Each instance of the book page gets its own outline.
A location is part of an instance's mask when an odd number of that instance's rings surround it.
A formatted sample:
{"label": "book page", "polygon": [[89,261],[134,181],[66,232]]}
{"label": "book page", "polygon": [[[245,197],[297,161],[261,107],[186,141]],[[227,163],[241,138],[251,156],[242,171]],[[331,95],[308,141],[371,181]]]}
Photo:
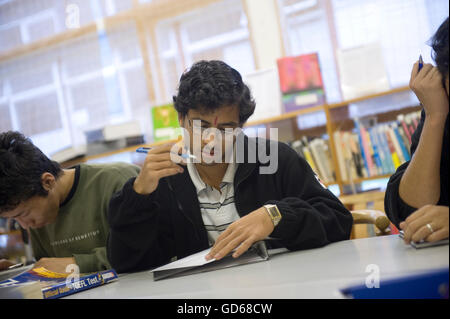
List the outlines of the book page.
{"label": "book page", "polygon": [[185,268],[201,266],[208,263],[215,261],[215,259],[212,259],[208,261],[205,258],[211,249],[212,248],[207,249],[173,262],[152,270],[152,272],[161,271],[180,268]]}

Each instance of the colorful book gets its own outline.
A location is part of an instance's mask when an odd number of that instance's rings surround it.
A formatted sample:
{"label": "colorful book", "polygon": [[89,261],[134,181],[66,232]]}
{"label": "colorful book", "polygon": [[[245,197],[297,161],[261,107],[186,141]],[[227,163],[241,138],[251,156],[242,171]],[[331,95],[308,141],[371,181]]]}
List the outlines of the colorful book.
{"label": "colorful book", "polygon": [[346,162],[345,156],[344,154],[345,150],[345,146],[343,145],[342,138],[343,133],[339,131],[335,131],[333,134],[333,137],[335,145],[336,150],[337,158],[341,180],[345,181],[349,181],[349,177],[347,173]]}
{"label": "colorful book", "polygon": [[411,143],[411,135],[409,129],[406,124],[405,117],[405,115],[403,114],[401,114],[397,116],[397,120],[402,127],[404,131],[407,137],[410,145]]}
{"label": "colorful book", "polygon": [[405,158],[404,157],[401,149],[394,131],[391,125],[387,125],[387,131],[390,137],[396,153],[399,159],[400,163],[404,163],[405,162]]}
{"label": "colorful book", "polygon": [[318,54],[315,53],[290,57],[284,57],[277,60],[278,73],[283,106],[284,112],[289,112],[305,108],[324,104],[326,100],[323,81],[320,69]]}
{"label": "colorful book", "polygon": [[374,128],[372,127],[368,129],[368,131],[372,145],[373,150],[374,154],[374,160],[378,169],[378,173],[381,174],[386,174],[385,164],[383,163],[384,159],[384,157],[380,150],[377,139],[374,133]]}
{"label": "colorful book", "polygon": [[42,267],[29,270],[4,281],[0,282],[0,298],[27,298],[52,299],[60,298],[72,294],[92,288],[106,284],[117,279],[118,277],[117,273],[112,269],[95,273],[87,274],[81,274],[78,278],[70,274],[63,274],[54,272]]}
{"label": "colorful book", "polygon": [[318,139],[315,139],[310,142],[310,147],[312,155],[313,155],[314,161],[317,166],[319,173],[320,178],[326,182],[330,182],[325,165],[326,165],[324,159],[323,155],[320,152],[320,150],[318,144]]}
{"label": "colorful book", "polygon": [[395,167],[389,147],[388,142],[386,136],[384,132],[384,129],[382,125],[377,125],[376,130],[381,147],[383,151],[385,157],[385,161],[388,168],[388,173],[392,173],[395,172]]}
{"label": "colorful book", "polygon": [[394,166],[394,170],[396,170],[401,164],[401,162],[396,151],[391,137],[388,130],[387,126],[384,126],[383,129],[384,133],[386,137],[387,142],[391,156]]}
{"label": "colorful book", "polygon": [[397,142],[400,147],[403,157],[405,161],[409,161],[410,159],[410,155],[406,146],[403,141],[403,139],[401,135],[400,134],[399,129],[396,123],[392,123],[392,128],[394,132],[397,139]]}
{"label": "colorful book", "polygon": [[306,160],[311,167],[315,173],[319,175],[320,173],[317,167],[314,159],[312,153],[311,153],[309,144],[306,137],[304,136],[302,139],[302,143],[303,145],[302,150]]}
{"label": "colorful book", "polygon": [[351,144],[352,146],[352,140],[353,140],[352,136],[350,132],[343,132],[342,137],[342,143],[344,150],[345,165],[347,172],[349,181],[359,177],[363,177],[362,172],[358,172],[357,167],[357,161],[360,161],[359,160],[355,154],[353,154]]}
{"label": "colorful book", "polygon": [[355,121],[355,125],[356,131],[358,134],[358,138],[360,146],[361,152],[362,157],[364,161],[364,165],[370,177],[371,176],[376,175],[373,171],[373,164],[370,152],[369,151],[365,136],[365,130],[362,124],[361,125],[357,119]]}
{"label": "colorful book", "polygon": [[277,60],[278,71],[280,83],[280,88],[283,94],[287,94],[296,92],[307,91],[317,89],[323,89],[324,86],[320,69],[318,54],[316,53],[308,54],[290,57],[284,57]]}

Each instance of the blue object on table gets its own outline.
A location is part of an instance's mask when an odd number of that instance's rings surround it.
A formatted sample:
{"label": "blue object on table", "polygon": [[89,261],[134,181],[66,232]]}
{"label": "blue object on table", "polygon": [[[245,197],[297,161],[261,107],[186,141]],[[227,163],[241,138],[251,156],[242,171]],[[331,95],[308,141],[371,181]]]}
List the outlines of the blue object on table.
{"label": "blue object on table", "polygon": [[347,297],[357,299],[449,299],[449,268],[445,268],[415,275],[386,280],[380,279],[380,283],[379,288],[367,288],[366,285],[361,285],[349,287],[341,290],[342,293]]}

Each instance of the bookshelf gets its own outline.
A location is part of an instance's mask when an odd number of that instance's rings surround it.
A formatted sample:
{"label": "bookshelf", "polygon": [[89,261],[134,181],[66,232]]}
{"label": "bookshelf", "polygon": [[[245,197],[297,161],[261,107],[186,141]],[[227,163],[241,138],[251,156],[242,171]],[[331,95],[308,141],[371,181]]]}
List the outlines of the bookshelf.
{"label": "bookshelf", "polygon": [[[177,0],[154,1],[143,3],[137,0],[133,0],[130,8],[110,16],[105,16],[99,21],[86,24],[77,29],[68,29],[64,31],[25,45],[20,46],[6,52],[0,53],[0,63],[65,43],[90,35],[98,33],[100,23],[107,31],[131,22],[135,24],[140,49],[145,72],[144,76],[149,100],[153,102],[163,90],[154,86],[155,73],[161,86],[165,86],[161,76],[163,69],[159,62],[155,63],[151,61],[152,51],[157,51],[158,45],[155,34],[155,25],[163,19],[190,12],[195,9],[199,9],[218,2],[220,0],[186,0],[181,2]],[[371,100],[376,100],[388,96],[402,94],[410,91],[408,87],[399,87],[388,91],[330,104],[326,104],[282,114],[278,116],[249,122],[244,127],[252,127],[261,126],[278,128],[282,133],[279,139],[284,142],[299,139],[303,136],[319,137],[323,135],[328,135],[332,166],[335,170],[335,181],[325,182],[326,185],[338,185],[342,195],[345,183],[337,167],[339,166],[337,152],[334,141],[333,133],[338,130],[352,130],[354,126],[350,111],[351,105]],[[118,150],[92,156],[83,157],[62,163],[62,167],[69,167],[82,162],[96,161],[113,157],[121,153],[133,153],[136,148],[143,145],[138,145]],[[297,118],[314,114],[323,113],[326,120],[322,125],[302,129],[298,128]],[[386,122],[390,120],[394,120],[397,115],[420,109],[418,105],[412,105],[380,113],[376,115],[380,122]],[[354,179],[352,183],[360,183],[367,180],[390,177],[387,173],[381,175]],[[160,145],[161,142],[148,144],[152,146]],[[250,35],[252,48],[255,45]],[[280,39],[284,35],[280,34]]]}
{"label": "bookshelf", "polygon": [[[334,134],[337,131],[351,131],[355,129],[354,119],[351,114],[352,105],[360,103],[368,103],[368,105],[362,105],[363,108],[372,108],[376,109],[379,104],[386,104],[386,99],[391,99],[397,103],[403,101],[403,105],[397,106],[392,108],[376,110],[368,115],[362,115],[361,118],[376,118],[377,123],[383,124],[396,121],[398,115],[411,113],[419,111],[421,108],[418,102],[410,100],[404,98],[412,93],[407,85],[387,91],[360,97],[353,99],[336,103],[321,105],[288,113],[275,117],[247,123],[246,127],[265,125],[266,128],[275,127],[282,128],[290,125],[293,131],[290,140],[297,140],[304,136],[315,137],[319,137],[324,135],[328,136],[331,165],[334,172],[334,181],[325,180],[325,186],[336,185],[339,187],[340,194],[345,194],[345,186],[360,184],[367,181],[389,178],[394,171],[389,173],[384,173],[363,177],[355,177],[349,180],[342,177],[339,167],[338,154],[335,143]],[[325,124],[305,129],[298,129],[296,121],[297,117],[317,112],[324,112],[326,120]],[[281,137],[279,141],[288,142],[285,138]],[[317,174],[322,178],[321,173]]]}
{"label": "bookshelf", "polygon": [[[337,185],[340,191],[340,194],[344,194],[344,187],[351,184],[359,184],[366,181],[389,178],[392,174],[381,174],[373,176],[363,177],[356,177],[350,182],[343,179],[340,173],[337,152],[334,141],[333,133],[337,130],[350,130],[354,129],[353,120],[348,112],[349,106],[355,103],[373,100],[376,104],[377,99],[388,96],[395,96],[399,94],[411,92],[409,87],[405,86],[384,92],[365,96],[350,100],[337,103],[321,105],[288,113],[273,117],[256,121],[249,122],[245,124],[244,128],[255,127],[263,125],[267,128],[273,127],[278,128],[288,127],[292,130],[291,139],[297,139],[303,136],[316,136],[327,135],[329,139],[331,161],[335,174],[335,180],[323,182],[326,186]],[[122,149],[92,156],[83,157],[62,163],[62,167],[70,167],[79,163],[102,159],[106,159],[120,153],[134,153],[136,148],[143,146],[156,146],[173,141],[161,141],[142,145],[131,146]],[[413,112],[420,110],[420,105],[413,104],[375,114],[380,123],[395,121],[398,115]],[[297,128],[297,117],[315,113],[318,112],[325,112],[326,123],[319,126],[301,130]],[[286,138],[280,138],[280,141],[287,142]],[[139,165],[139,162],[134,163]]]}

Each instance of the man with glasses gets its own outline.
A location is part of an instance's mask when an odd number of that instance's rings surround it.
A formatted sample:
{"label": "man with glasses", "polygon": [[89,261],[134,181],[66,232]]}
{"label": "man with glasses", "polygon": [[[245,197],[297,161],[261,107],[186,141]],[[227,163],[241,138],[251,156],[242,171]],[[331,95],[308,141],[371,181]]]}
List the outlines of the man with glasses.
{"label": "man with glasses", "polygon": [[[183,142],[171,143],[150,149],[140,174],[135,178],[130,179],[110,201],[108,216],[111,230],[108,245],[108,258],[117,272],[132,272],[156,267],[212,247],[206,259],[221,259],[234,250],[233,257],[239,257],[255,242],[269,237],[278,239],[282,246],[292,250],[313,248],[349,238],[353,220],[349,212],[334,195],[320,184],[306,161],[284,143],[257,138],[248,138],[240,129],[255,110],[255,103],[248,88],[237,71],[221,61],[199,61],[181,76],[178,93],[173,99],[184,134]],[[268,172],[266,164],[277,168]],[[270,151],[269,160],[261,160],[267,158],[266,150]]]}

